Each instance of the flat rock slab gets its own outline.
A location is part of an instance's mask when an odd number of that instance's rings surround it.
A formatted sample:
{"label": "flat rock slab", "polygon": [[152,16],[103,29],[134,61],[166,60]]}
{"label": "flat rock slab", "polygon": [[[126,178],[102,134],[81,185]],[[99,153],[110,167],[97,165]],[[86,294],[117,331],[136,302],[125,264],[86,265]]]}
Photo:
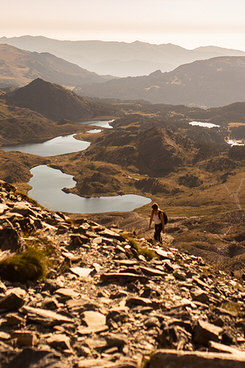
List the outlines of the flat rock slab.
{"label": "flat rock slab", "polygon": [[159,276],[163,277],[166,276],[166,272],[163,272],[159,270],[153,268],[147,267],[143,267],[141,266],[140,268],[143,273],[147,275],[154,276]]}
{"label": "flat rock slab", "polygon": [[67,299],[71,299],[79,297],[80,294],[72,289],[66,288],[60,288],[55,291],[55,293]]}
{"label": "flat rock slab", "polygon": [[195,351],[193,352],[180,351],[168,350],[159,350],[152,354],[149,365],[149,368],[174,368],[178,367],[185,368],[191,368],[195,367],[202,368],[245,368],[245,353],[235,354],[231,354],[211,353]]}
{"label": "flat rock slab", "polygon": [[32,348],[27,348],[23,350],[12,359],[7,366],[7,368],[32,368],[36,367],[43,368],[65,368],[65,367],[61,361],[61,356],[57,353],[47,350],[40,350]]}
{"label": "flat rock slab", "polygon": [[153,250],[155,251],[155,253],[163,259],[167,259],[174,260],[174,256],[172,252],[166,251],[162,250],[164,249],[157,248]]}
{"label": "flat rock slab", "polygon": [[115,368],[115,363],[112,362],[104,359],[88,359],[78,362],[78,363],[77,367],[80,368]]}
{"label": "flat rock slab", "polygon": [[104,359],[88,359],[84,360],[80,360],[78,363],[77,367],[80,368],[127,368],[136,368],[138,367],[137,362],[132,360],[126,359],[122,359],[115,363],[114,363],[111,361]]}
{"label": "flat rock slab", "polygon": [[84,335],[94,332],[94,333],[99,332],[107,331],[108,330],[108,326],[106,324],[106,316],[98,312],[94,311],[87,311],[82,314],[82,316],[83,322],[88,326],[86,327],[80,327],[78,330],[79,334]]}
{"label": "flat rock slab", "polygon": [[136,281],[145,282],[149,279],[147,277],[142,275],[130,273],[129,272],[121,273],[116,273],[111,272],[113,273],[105,273],[101,275],[101,280],[104,282],[113,282],[122,281],[127,282]]}
{"label": "flat rock slab", "polygon": [[69,269],[71,270],[70,271],[80,277],[88,277],[89,275],[93,270],[94,269],[89,268],[73,267]]}
{"label": "flat rock slab", "polygon": [[126,302],[126,305],[130,307],[137,306],[152,306],[153,303],[151,299],[139,297],[130,297],[132,298],[128,298]]}
{"label": "flat rock slab", "polygon": [[201,345],[208,346],[209,340],[217,342],[221,341],[220,340],[220,335],[222,332],[222,328],[204,321],[201,320],[197,322],[197,324],[194,329],[194,342]]}
{"label": "flat rock slab", "polygon": [[231,347],[230,346],[219,343],[212,341],[210,341],[209,346],[209,350],[213,352],[219,352],[233,354],[238,354],[243,353],[245,356],[245,352],[243,352],[235,348]]}
{"label": "flat rock slab", "polygon": [[17,310],[24,305],[25,301],[21,296],[16,293],[13,292],[8,295],[0,299],[0,310],[13,311]]}
{"label": "flat rock slab", "polygon": [[0,331],[0,340],[9,340],[11,337],[11,335],[2,331]]}
{"label": "flat rock slab", "polygon": [[124,238],[119,234],[113,231],[108,229],[104,229],[104,230],[98,232],[99,235],[105,237],[113,238],[119,240],[124,240]]}
{"label": "flat rock slab", "polygon": [[61,314],[56,313],[52,311],[43,309],[30,307],[25,305],[22,309],[27,313],[28,319],[40,324],[53,325],[65,323],[73,323],[75,322],[71,319]]}
{"label": "flat rock slab", "polygon": [[104,316],[104,314],[98,312],[92,311],[85,311],[82,316],[84,321],[88,327],[95,328],[103,326],[105,326],[106,322],[106,316]]}
{"label": "flat rock slab", "polygon": [[1,215],[7,210],[8,210],[9,207],[6,205],[2,203],[0,203],[0,215]]}
{"label": "flat rock slab", "polygon": [[60,350],[64,350],[66,349],[71,350],[70,339],[67,335],[63,334],[54,334],[49,338],[47,339],[47,343],[54,348]]}

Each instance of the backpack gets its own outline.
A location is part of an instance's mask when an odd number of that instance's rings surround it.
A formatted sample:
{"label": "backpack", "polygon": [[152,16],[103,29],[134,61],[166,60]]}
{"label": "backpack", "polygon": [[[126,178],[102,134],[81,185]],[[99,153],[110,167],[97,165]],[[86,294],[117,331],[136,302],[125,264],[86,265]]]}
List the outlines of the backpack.
{"label": "backpack", "polygon": [[160,211],[159,209],[158,215],[160,220],[160,215],[162,212],[163,216],[164,224],[166,225],[168,223],[168,219],[167,215],[164,211]]}

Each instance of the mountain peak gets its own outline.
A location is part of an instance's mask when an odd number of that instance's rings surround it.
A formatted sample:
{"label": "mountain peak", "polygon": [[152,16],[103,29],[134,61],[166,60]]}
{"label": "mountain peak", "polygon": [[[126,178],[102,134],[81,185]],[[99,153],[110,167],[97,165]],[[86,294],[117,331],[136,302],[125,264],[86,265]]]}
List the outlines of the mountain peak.
{"label": "mountain peak", "polygon": [[155,71],[150,74],[149,75],[149,76],[154,77],[159,77],[163,75],[161,74],[163,74],[161,70],[157,70]]}

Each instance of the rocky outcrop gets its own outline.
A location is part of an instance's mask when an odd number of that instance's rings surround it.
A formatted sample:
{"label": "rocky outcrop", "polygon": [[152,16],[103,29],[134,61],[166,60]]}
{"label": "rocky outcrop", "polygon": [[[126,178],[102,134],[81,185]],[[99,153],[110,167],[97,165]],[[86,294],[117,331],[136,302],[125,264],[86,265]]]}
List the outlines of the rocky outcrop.
{"label": "rocky outcrop", "polygon": [[[27,279],[25,283],[3,279],[0,284],[0,357],[3,368],[20,367],[37,368],[72,367],[133,368],[140,367],[145,358],[149,360],[149,368],[165,367],[168,360],[168,367],[191,367],[191,360],[201,367],[244,367],[245,335],[245,309],[244,304],[245,290],[243,285],[223,272],[216,272],[199,257],[177,251],[178,249],[149,244],[144,238],[131,240],[124,236],[121,230],[114,227],[107,229],[95,222],[84,219],[72,220],[61,213],[47,211],[15,191],[14,188],[1,182],[0,189],[1,212],[0,217],[1,227],[7,222],[17,234],[19,242],[24,244],[24,249],[33,246],[42,248],[49,260],[49,266],[46,278],[35,282]],[[0,254],[0,258],[4,263],[10,254],[16,254],[16,248],[6,247]]]}

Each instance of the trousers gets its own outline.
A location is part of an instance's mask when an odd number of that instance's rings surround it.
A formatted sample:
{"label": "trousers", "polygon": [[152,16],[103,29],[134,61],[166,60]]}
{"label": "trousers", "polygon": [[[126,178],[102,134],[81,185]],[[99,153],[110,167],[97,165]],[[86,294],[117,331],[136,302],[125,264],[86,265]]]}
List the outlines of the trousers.
{"label": "trousers", "polygon": [[157,241],[161,241],[161,233],[162,229],[162,225],[161,223],[159,224],[155,224],[155,226],[154,239]]}

